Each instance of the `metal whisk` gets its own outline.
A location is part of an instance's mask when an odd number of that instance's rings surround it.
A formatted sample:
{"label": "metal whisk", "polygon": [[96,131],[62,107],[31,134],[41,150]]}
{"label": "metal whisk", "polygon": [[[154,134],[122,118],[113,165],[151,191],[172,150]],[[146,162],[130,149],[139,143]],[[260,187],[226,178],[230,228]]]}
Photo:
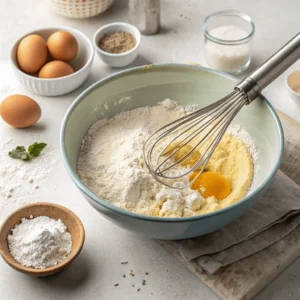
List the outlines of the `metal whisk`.
{"label": "metal whisk", "polygon": [[[186,185],[174,185],[173,182],[179,182],[181,177],[186,176],[192,172],[196,171],[199,173],[194,177],[193,182],[202,173],[206,166],[214,151],[220,142],[228,127],[234,118],[243,106],[249,104],[258,97],[261,91],[273,81],[289,67],[300,58],[300,32],[298,34],[250,75],[240,82],[234,89],[234,91],[220,100],[204,108],[197,110],[166,125],[151,135],[144,145],[144,155],[145,163],[156,180],[172,188],[177,188],[181,189],[185,188],[191,184],[190,182]],[[177,168],[175,172],[174,167],[179,165],[184,166],[184,168]]]}

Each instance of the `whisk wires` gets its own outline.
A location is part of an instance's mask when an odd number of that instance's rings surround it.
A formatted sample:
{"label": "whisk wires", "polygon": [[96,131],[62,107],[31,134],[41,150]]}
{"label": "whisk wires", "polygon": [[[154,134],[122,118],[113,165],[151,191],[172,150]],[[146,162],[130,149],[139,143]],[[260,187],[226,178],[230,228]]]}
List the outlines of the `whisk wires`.
{"label": "whisk wires", "polygon": [[[240,110],[248,101],[247,96],[239,90],[235,90],[220,100],[202,109],[197,110],[170,123],[164,126],[149,137],[144,146],[144,157],[146,165],[156,180],[172,188],[185,188],[191,184],[191,182],[186,186],[178,185],[174,186],[174,182],[179,181],[179,179],[197,170],[198,174],[194,177],[192,182],[196,180],[203,171],[216,148],[220,142],[232,120]],[[177,169],[176,166],[183,166]],[[173,171],[176,167],[176,172]]]}

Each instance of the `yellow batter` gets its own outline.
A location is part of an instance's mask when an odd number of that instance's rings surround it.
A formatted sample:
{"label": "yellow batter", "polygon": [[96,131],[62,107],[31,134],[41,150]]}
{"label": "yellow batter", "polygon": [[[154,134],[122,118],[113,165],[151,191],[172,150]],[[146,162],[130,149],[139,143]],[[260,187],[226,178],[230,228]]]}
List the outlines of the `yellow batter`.
{"label": "yellow batter", "polygon": [[[230,185],[229,195],[225,198],[221,200],[218,200],[213,196],[206,198],[205,204],[197,211],[192,214],[201,214],[210,212],[229,206],[243,198],[247,193],[252,182],[254,170],[252,158],[247,147],[244,142],[230,134],[226,134],[214,152],[205,169],[205,172],[216,172],[224,176],[228,181]],[[223,192],[219,189],[225,188],[224,185],[219,184],[214,192],[217,194]],[[205,195],[205,188],[201,187],[199,190],[202,195]],[[184,216],[191,215],[189,212],[185,212]]]}

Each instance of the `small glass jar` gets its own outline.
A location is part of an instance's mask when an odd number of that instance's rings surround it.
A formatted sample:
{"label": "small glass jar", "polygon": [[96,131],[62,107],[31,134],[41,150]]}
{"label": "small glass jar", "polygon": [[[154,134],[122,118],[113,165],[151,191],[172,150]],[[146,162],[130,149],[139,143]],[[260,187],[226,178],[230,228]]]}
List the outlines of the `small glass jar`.
{"label": "small glass jar", "polygon": [[251,43],[255,30],[255,26],[250,17],[247,15],[238,11],[232,10],[222,10],[214,13],[205,18],[203,25],[204,37],[204,53],[207,64],[214,69],[224,71],[231,74],[236,75],[247,69],[251,60]]}

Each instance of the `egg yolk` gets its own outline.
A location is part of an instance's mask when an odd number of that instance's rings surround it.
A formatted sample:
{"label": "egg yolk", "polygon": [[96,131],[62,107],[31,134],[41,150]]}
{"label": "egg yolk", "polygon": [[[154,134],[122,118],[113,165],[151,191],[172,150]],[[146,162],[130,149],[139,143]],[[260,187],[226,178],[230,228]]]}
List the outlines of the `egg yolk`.
{"label": "egg yolk", "polygon": [[[199,177],[191,184],[191,188],[200,192],[203,197],[207,198],[213,196],[218,200],[222,200],[226,198],[230,194],[231,190],[230,184],[226,177],[219,173],[210,171],[201,173]],[[177,150],[173,157],[176,162],[183,158],[192,148],[192,146],[187,144],[178,150],[178,147],[171,144],[165,150],[163,154],[165,156],[169,156]],[[187,159],[183,160],[179,165],[186,167],[193,167],[197,163],[201,156],[199,151],[195,151],[192,155],[189,155]],[[199,173],[199,171],[195,171],[188,177],[191,182]]]}
{"label": "egg yolk", "polygon": [[[207,198],[213,196],[218,200],[222,200],[226,198],[230,193],[231,190],[229,181],[226,178],[226,177],[219,173],[215,172],[204,172],[200,174],[200,175],[191,185],[191,189],[197,190],[201,193],[203,197]],[[195,171],[190,175],[189,180],[191,181],[198,175],[199,171]]]}
{"label": "egg yolk", "polygon": [[[196,150],[193,154],[189,154],[180,164],[181,166],[188,167],[193,167],[197,162],[200,158],[200,153],[197,151]],[[178,161],[186,155],[193,147],[187,144],[177,151],[174,155],[174,159],[176,162]],[[171,145],[168,146],[163,154],[165,156],[169,155],[176,151],[178,148],[178,146],[175,146],[171,144]],[[173,148],[174,146],[174,149],[171,148]]]}

